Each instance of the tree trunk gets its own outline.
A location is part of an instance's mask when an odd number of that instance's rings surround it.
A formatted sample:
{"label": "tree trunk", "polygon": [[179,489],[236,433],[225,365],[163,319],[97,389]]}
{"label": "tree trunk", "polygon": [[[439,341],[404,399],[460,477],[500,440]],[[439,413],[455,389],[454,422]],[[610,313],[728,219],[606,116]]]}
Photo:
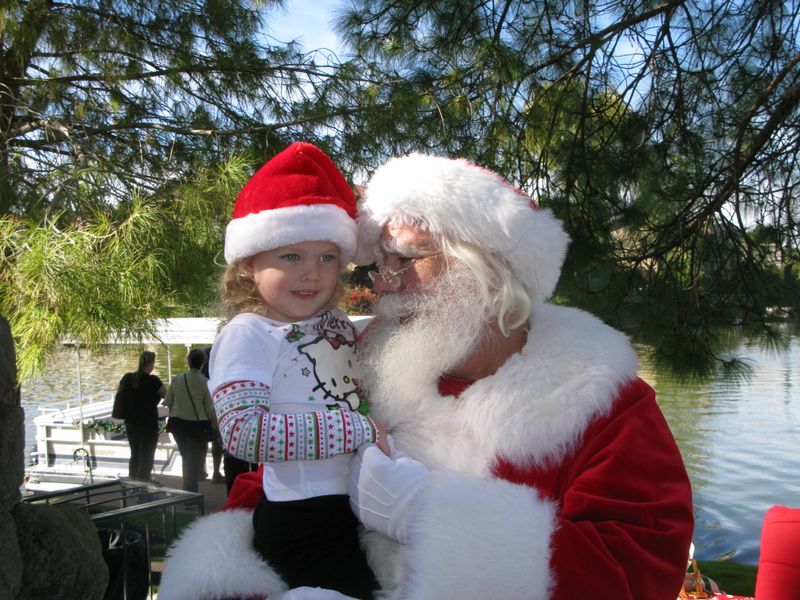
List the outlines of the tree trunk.
{"label": "tree trunk", "polygon": [[0,598],[15,598],[20,591],[23,560],[17,539],[17,530],[10,511],[19,501],[24,472],[24,414],[20,404],[19,388],[17,384],[16,358],[10,328],[5,318],[0,315],[0,441],[0,471],[3,475],[0,479]]}

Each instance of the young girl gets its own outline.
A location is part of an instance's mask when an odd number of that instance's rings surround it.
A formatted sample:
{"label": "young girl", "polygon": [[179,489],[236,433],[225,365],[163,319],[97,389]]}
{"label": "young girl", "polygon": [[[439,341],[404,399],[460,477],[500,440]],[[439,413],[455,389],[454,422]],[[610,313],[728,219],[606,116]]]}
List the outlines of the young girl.
{"label": "young girl", "polygon": [[225,237],[226,270],[221,291],[226,320],[214,343],[210,363],[210,386],[225,448],[231,454],[246,461],[264,463],[263,484],[266,497],[254,510],[255,546],[262,556],[280,573],[289,587],[312,586],[334,589],[356,598],[370,598],[377,585],[360,548],[357,535],[357,522],[348,504],[347,483],[351,454],[363,444],[378,443],[384,448],[387,440],[379,425],[366,415],[354,371],[355,327],[334,305],[340,292],[339,271],[352,258],[356,247],[355,198],[342,175],[326,155],[310,143],[294,143],[263,166],[239,193]]}

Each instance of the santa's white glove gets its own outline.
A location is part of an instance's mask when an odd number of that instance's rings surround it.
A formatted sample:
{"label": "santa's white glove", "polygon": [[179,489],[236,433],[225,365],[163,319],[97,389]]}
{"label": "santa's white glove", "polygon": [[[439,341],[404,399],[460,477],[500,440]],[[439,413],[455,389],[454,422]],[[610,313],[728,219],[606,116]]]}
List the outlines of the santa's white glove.
{"label": "santa's white glove", "polygon": [[351,466],[349,488],[350,504],[354,513],[367,528],[376,530],[390,538],[404,543],[408,542],[408,528],[412,518],[416,497],[430,475],[429,471],[423,464],[408,457],[399,452],[394,452],[392,457],[387,457],[374,443],[360,447]]}
{"label": "santa's white glove", "polygon": [[336,591],[322,588],[314,588],[305,586],[292,589],[273,598],[271,596],[270,600],[357,600],[349,596],[344,595]]}

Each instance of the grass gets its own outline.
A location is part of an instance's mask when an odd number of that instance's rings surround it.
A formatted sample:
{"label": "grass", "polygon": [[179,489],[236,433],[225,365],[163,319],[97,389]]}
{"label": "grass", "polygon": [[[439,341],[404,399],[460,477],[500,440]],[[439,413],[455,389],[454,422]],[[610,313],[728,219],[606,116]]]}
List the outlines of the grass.
{"label": "grass", "polygon": [[699,568],[702,575],[713,579],[718,585],[720,590],[728,594],[754,597],[757,571],[757,566],[747,565],[726,561],[698,561]]}
{"label": "grass", "polygon": [[144,535],[146,520],[150,533],[150,547],[151,559],[164,558],[167,549],[184,528],[197,518],[198,514],[177,512],[175,516],[175,536],[173,532],[171,517],[168,518],[166,532],[163,528],[160,513],[153,513],[128,516],[126,528]]}

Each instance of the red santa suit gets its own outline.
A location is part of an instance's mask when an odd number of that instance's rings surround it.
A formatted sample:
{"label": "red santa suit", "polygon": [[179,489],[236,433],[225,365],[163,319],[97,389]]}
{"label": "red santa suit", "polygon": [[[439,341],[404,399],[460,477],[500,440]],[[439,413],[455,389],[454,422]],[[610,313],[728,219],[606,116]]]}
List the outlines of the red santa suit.
{"label": "red santa suit", "polygon": [[[372,398],[371,414],[388,426],[398,449],[429,466],[431,474],[416,500],[407,545],[402,546],[372,531],[364,535],[372,568],[391,599],[575,599],[580,598],[674,600],[682,583],[693,526],[690,485],[678,450],[650,387],[636,376],[636,354],[626,337],[585,312],[541,303],[532,312],[526,346],[490,376],[470,384],[446,380],[426,391],[414,386],[392,398]],[[200,520],[170,552],[159,595],[164,598],[217,598],[279,593],[283,589],[266,566],[254,568],[248,540],[219,538],[248,515],[238,510],[226,516]],[[214,572],[227,574],[224,586]],[[214,544],[214,553],[203,549]]]}

